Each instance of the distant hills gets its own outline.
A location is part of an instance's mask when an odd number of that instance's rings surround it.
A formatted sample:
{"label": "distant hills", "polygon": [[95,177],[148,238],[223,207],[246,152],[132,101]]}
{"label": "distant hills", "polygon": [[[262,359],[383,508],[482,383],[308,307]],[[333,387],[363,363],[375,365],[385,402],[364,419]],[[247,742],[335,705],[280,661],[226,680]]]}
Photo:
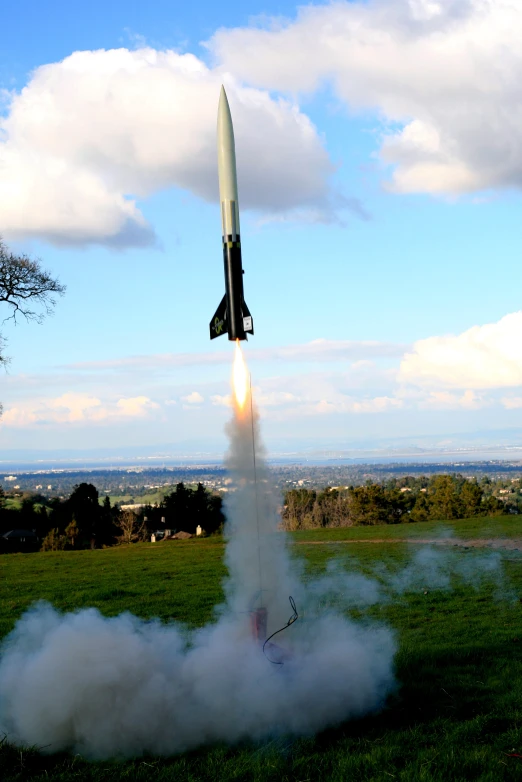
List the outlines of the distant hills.
{"label": "distant hills", "polygon": [[[349,463],[445,462],[456,464],[463,462],[491,460],[498,461],[522,462],[522,428],[503,430],[486,430],[481,432],[410,436],[400,438],[336,439],[267,439],[269,458],[274,463],[304,463],[308,464]],[[211,441],[186,440],[174,443],[91,449],[12,449],[0,451],[0,470],[32,469],[112,467],[119,468],[135,465],[151,466],[174,465],[217,465],[222,463],[227,444],[224,437]]]}

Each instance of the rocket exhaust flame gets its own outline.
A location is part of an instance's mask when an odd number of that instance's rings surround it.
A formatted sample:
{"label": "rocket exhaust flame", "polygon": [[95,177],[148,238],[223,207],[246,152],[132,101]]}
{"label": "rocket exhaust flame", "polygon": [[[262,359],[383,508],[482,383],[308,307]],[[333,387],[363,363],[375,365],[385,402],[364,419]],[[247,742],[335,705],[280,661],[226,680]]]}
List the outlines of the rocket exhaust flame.
{"label": "rocket exhaust flame", "polygon": [[[247,439],[251,435],[251,448],[252,470],[249,481],[253,484],[254,492],[253,499],[255,507],[255,521],[257,541],[257,565],[259,584],[259,599],[263,594],[259,512],[259,504],[257,480],[255,432],[253,399],[251,385],[251,381],[240,345],[240,341],[236,339],[236,345],[233,366],[233,375],[232,382],[235,400],[235,410],[238,421],[246,424],[244,434]],[[262,645],[267,637],[267,607],[261,606],[251,612],[251,627],[253,639]],[[250,426],[248,426],[248,416],[245,416],[247,397],[249,397]]]}
{"label": "rocket exhaust flame", "polygon": [[[259,599],[263,597],[263,583],[261,553],[261,530],[259,508],[256,459],[256,444],[253,399],[250,379],[238,339],[236,342],[233,375],[233,383],[236,402],[236,411],[241,419],[248,394],[250,403],[250,425],[252,456],[252,479],[254,491],[254,497],[257,544],[257,563],[259,582]],[[287,628],[297,620],[298,615],[294,599],[290,595],[289,599],[294,613],[289,621],[282,627],[267,635],[268,612],[266,607],[262,605],[251,612],[251,627],[253,640],[262,645],[262,651],[270,662],[281,665],[292,657],[289,653],[273,644],[269,643],[272,638]],[[275,659],[267,654],[267,644],[269,651],[273,651]],[[248,428],[245,433],[248,438]]]}
{"label": "rocket exhaust flame", "polygon": [[240,345],[239,340],[236,340],[235,354],[234,358],[233,369],[232,384],[234,393],[235,407],[239,412],[243,412],[248,394],[248,371]]}

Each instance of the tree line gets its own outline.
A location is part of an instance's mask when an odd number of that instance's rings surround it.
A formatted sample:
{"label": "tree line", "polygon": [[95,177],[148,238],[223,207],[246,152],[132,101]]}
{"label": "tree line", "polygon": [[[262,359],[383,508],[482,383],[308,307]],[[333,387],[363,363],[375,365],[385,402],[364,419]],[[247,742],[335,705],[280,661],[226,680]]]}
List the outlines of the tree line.
{"label": "tree line", "polygon": [[[96,487],[89,483],[79,483],[67,499],[57,498],[47,499],[40,495],[25,493],[18,508],[9,507],[4,493],[0,487],[0,544],[3,534],[12,529],[33,530],[37,538],[33,547],[49,550],[99,548],[150,539],[151,532],[182,531],[194,534],[199,525],[208,535],[220,531],[225,523],[222,498],[199,483],[193,488],[181,482],[158,505],[141,507],[135,511],[112,506],[108,496],[101,503]],[[446,520],[522,512],[522,493],[519,483],[501,500],[496,494],[508,491],[501,481],[466,479],[461,474],[432,476],[404,477],[383,482],[342,488],[329,486],[322,490],[299,488],[286,491],[282,513],[282,526],[288,530],[364,525],[391,524],[432,520]],[[3,550],[15,550],[3,540]]]}
{"label": "tree line", "polygon": [[157,531],[183,531],[195,534],[198,524],[207,535],[218,531],[224,523],[221,497],[210,492],[200,483],[194,489],[179,482],[171,493],[166,495],[159,505],[143,507],[136,512],[130,509],[121,509],[116,505],[112,505],[107,495],[101,503],[97,488],[91,483],[79,483],[67,499],[55,498],[47,499],[40,495],[26,493],[19,508],[8,507],[5,494],[0,487],[0,542],[5,550],[15,550],[16,542],[9,543],[1,536],[13,529],[33,531],[37,538],[31,544],[33,549],[52,550],[98,548],[150,539],[151,533]]}
{"label": "tree line", "polygon": [[382,484],[369,482],[365,485],[342,488],[327,487],[320,491],[305,488],[293,489],[286,492],[282,512],[283,527],[288,530],[365,525],[390,524],[432,520],[445,520],[512,513],[518,513],[522,509],[520,500],[504,502],[492,494],[493,483],[489,478],[468,480],[461,475],[450,475],[446,474],[430,477],[392,479]]}

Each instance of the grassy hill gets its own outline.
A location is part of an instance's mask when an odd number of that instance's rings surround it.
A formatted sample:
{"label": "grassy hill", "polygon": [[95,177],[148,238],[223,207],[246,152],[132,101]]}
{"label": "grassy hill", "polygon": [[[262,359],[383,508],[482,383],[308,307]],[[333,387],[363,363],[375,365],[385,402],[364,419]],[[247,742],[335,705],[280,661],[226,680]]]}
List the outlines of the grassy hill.
{"label": "grassy hill", "polygon": [[[457,581],[452,592],[412,587],[399,598],[371,607],[363,616],[360,609],[351,610],[355,617],[383,621],[395,628],[400,644],[395,666],[400,687],[381,714],[345,724],[314,737],[274,741],[260,745],[214,746],[174,758],[143,758],[123,763],[87,763],[77,756],[59,755],[47,757],[29,749],[21,752],[4,741],[0,749],[0,775],[5,780],[202,780],[303,780],[334,780],[401,780],[405,782],[479,780],[486,782],[522,779],[522,759],[511,756],[522,751],[522,618],[519,597],[522,592],[522,556],[516,551],[502,551],[506,599],[498,594],[498,584],[486,582],[477,590]],[[196,627],[212,620],[213,608],[222,598],[223,542],[219,537],[90,551],[7,555],[0,559],[0,632],[5,635],[28,605],[42,597],[64,611],[93,605],[109,616],[128,610],[140,616],[180,620]],[[363,572],[371,573],[378,564],[395,571],[411,560],[413,547],[406,544],[371,543],[376,539],[437,537],[442,525],[424,523],[381,527],[302,532],[293,534],[295,556],[304,559],[308,575],[322,572],[332,557]],[[460,539],[520,536],[520,522],[517,516],[443,523],[443,537],[451,530]],[[472,565],[481,550],[451,549],[452,560]],[[348,545],[340,541],[367,539],[367,544]],[[299,545],[318,542],[335,545]]]}

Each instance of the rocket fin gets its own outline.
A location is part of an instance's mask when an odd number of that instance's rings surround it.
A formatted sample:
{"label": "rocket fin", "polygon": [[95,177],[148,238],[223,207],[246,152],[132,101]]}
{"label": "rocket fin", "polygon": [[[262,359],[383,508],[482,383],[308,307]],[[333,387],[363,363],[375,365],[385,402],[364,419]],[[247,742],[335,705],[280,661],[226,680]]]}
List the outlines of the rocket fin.
{"label": "rocket fin", "polygon": [[213,339],[228,332],[227,313],[227,306],[226,295],[225,295],[219,305],[209,325],[210,331],[210,338]]}
{"label": "rocket fin", "polygon": [[242,307],[243,327],[245,332],[254,335],[253,319],[250,312],[248,307],[243,299]]}

